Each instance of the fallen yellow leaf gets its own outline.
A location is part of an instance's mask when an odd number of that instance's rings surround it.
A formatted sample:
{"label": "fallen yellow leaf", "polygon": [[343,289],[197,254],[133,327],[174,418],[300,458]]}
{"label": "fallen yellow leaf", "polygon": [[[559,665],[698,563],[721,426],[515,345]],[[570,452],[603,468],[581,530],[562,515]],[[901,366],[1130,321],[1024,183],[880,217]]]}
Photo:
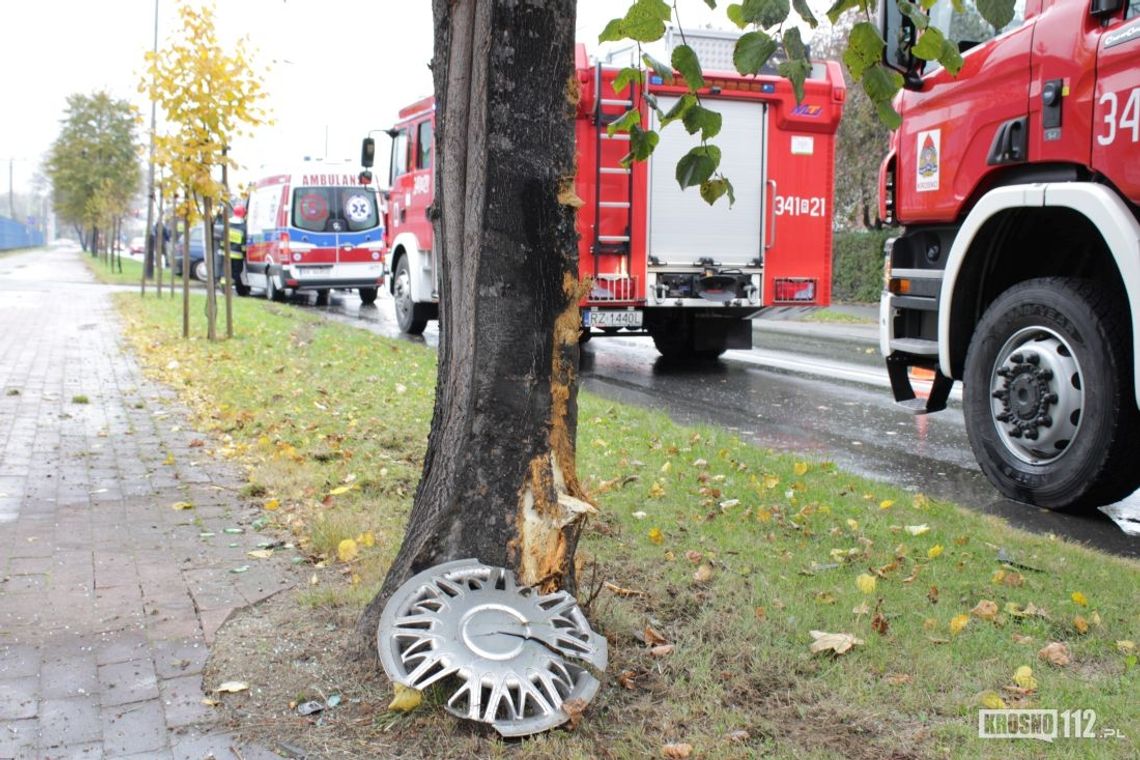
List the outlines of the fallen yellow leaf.
{"label": "fallen yellow leaf", "polygon": [[1077,604],[1084,607],[1088,607],[1088,602],[1087,598],[1083,593],[1079,592],[1072,592],[1071,597],[1072,601]]}
{"label": "fallen yellow leaf", "polygon": [[857,645],[862,645],[863,641],[848,633],[834,633],[812,630],[810,634],[814,640],[810,647],[811,653],[821,653],[829,650],[838,655],[842,655]]}
{"label": "fallen yellow leaf", "polygon": [[1078,615],[1073,618],[1072,622],[1073,626],[1078,633],[1082,635],[1087,634],[1089,629],[1089,622],[1082,616]]}
{"label": "fallen yellow leaf", "polygon": [[890,509],[894,504],[894,500],[887,499],[889,500],[884,500],[880,502],[879,507],[880,509],[885,510]]}
{"label": "fallen yellow leaf", "polygon": [[856,577],[856,584],[859,590],[865,594],[870,594],[874,593],[877,584],[874,576],[864,573]]}
{"label": "fallen yellow leaf", "polygon": [[422,693],[417,689],[398,683],[394,683],[394,696],[388,706],[389,711],[406,713],[415,709],[421,704],[422,698]]}
{"label": "fallen yellow leaf", "polygon": [[1118,650],[1119,651],[1125,654],[1130,654],[1136,652],[1136,645],[1134,641],[1130,640],[1117,640],[1115,643]]}
{"label": "fallen yellow leaf", "polygon": [[1007,709],[1007,705],[997,693],[991,690],[988,690],[981,693],[978,698],[981,705],[988,709]]}
{"label": "fallen yellow leaf", "polygon": [[342,495],[352,489],[354,487],[351,485],[344,485],[331,489],[327,495],[334,496]]}
{"label": "fallen yellow leaf", "polygon": [[223,683],[213,691],[217,693],[235,693],[248,690],[249,686],[248,683],[240,681],[228,681]]}
{"label": "fallen yellow leaf", "polygon": [[808,465],[804,462],[795,462],[793,469],[796,476],[802,476],[807,473],[808,469]]}
{"label": "fallen yellow leaf", "polygon": [[698,583],[708,583],[714,576],[714,570],[709,564],[701,564],[694,573],[693,576],[694,581]]}
{"label": "fallen yellow leaf", "polygon": [[648,495],[651,498],[661,498],[666,494],[665,490],[659,481],[655,481],[649,488]]}
{"label": "fallen yellow leaf", "polygon": [[951,633],[956,635],[966,628],[969,623],[969,616],[965,614],[959,614],[952,618],[949,623],[949,629]]}
{"label": "fallen yellow leaf", "polygon": [[648,537],[651,542],[658,545],[662,543],[664,539],[662,531],[658,528],[654,527],[648,531]]}
{"label": "fallen yellow leaf", "polygon": [[263,508],[268,511],[274,511],[278,509],[280,505],[279,500],[275,498],[269,500],[264,503]]}
{"label": "fallen yellow leaf", "polygon": [[1021,688],[1030,691],[1038,689],[1038,683],[1034,676],[1031,668],[1027,666],[1021,666],[1016,669],[1013,678],[1014,683]]}
{"label": "fallen yellow leaf", "polygon": [[685,743],[670,743],[662,746],[662,757],[668,760],[684,760],[690,757],[693,749],[691,744]]}
{"label": "fallen yellow leaf", "polygon": [[936,544],[928,549],[927,554],[928,558],[935,559],[943,553],[943,548],[941,544]]}
{"label": "fallen yellow leaf", "polygon": [[372,531],[366,531],[357,538],[358,543],[362,544],[365,548],[372,548],[375,544],[375,538]]}
{"label": "fallen yellow leaf", "polygon": [[172,504],[172,509],[179,511],[190,510],[194,508],[194,505],[190,502],[184,501],[180,501]]}
{"label": "fallen yellow leaf", "polygon": [[856,520],[852,519],[847,519],[846,523],[848,527],[851,531],[856,532],[859,530],[859,524]]}
{"label": "fallen yellow leaf", "polygon": [[1063,667],[1071,664],[1071,659],[1069,651],[1066,645],[1060,642],[1051,642],[1039,650],[1038,657],[1049,662],[1054,666]]}
{"label": "fallen yellow leaf", "polygon": [[770,490],[775,488],[778,486],[780,481],[779,478],[773,475],[764,475],[764,487]]}
{"label": "fallen yellow leaf", "polygon": [[993,601],[983,599],[971,610],[971,614],[981,619],[991,621],[995,619],[998,613],[998,607]]}
{"label": "fallen yellow leaf", "polygon": [[258,559],[267,559],[273,556],[273,550],[269,549],[259,549],[248,552],[247,556]]}
{"label": "fallen yellow leaf", "polygon": [[358,556],[359,551],[357,542],[352,539],[344,539],[339,542],[337,549],[337,555],[341,562],[350,562]]}

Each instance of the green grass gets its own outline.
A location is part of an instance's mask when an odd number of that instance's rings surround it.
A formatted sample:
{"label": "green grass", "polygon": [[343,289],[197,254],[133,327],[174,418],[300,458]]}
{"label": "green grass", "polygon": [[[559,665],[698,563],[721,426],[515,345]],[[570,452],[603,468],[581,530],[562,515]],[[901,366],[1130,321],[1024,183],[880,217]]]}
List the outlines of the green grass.
{"label": "green grass", "polygon": [[[86,253],[81,253],[80,256],[89,269],[99,282],[106,284],[137,285],[141,282],[142,274],[142,263],[125,256],[120,259],[116,258],[110,261],[104,261],[98,257],[93,257]],[[119,271],[120,263],[122,272]]]}
{"label": "green grass", "polygon": [[875,324],[875,320],[870,318],[831,309],[824,308],[814,311],[805,317],[804,321],[827,323],[850,324]]}
{"label": "green grass", "polygon": [[[551,733],[517,747],[520,757],[658,757],[665,742],[687,742],[698,757],[882,757],[893,751],[916,757],[1135,757],[1140,728],[1135,705],[1140,673],[1115,642],[1139,638],[1140,566],[1047,536],[1025,534],[989,517],[848,474],[829,462],[754,448],[722,429],[680,427],[658,412],[618,404],[582,393],[579,422],[579,474],[599,507],[580,544],[579,597],[610,644],[609,679],[577,731]],[[435,357],[430,349],[320,320],[302,311],[246,299],[235,301],[237,338],[229,342],[181,341],[178,303],[118,295],[132,339],[149,372],[175,387],[211,436],[215,453],[246,463],[255,500],[280,502],[268,515],[316,560],[340,566],[336,547],[347,538],[359,543],[344,585],[307,590],[303,602],[314,607],[360,607],[378,585],[399,541],[420,470],[432,410]],[[1010,706],[1096,710],[1099,728],[1119,729],[1128,739],[989,742],[976,739],[979,694],[997,691]],[[810,654],[811,630],[851,633],[864,641],[842,657]],[[1037,650],[1053,640],[1068,644],[1074,664],[1057,668],[1038,659]],[[389,729],[414,742],[439,717],[415,714]],[[648,625],[675,646],[672,654],[655,659],[641,640]],[[1016,668],[1031,666],[1039,688],[1025,696],[1009,691]],[[496,740],[465,738],[489,756],[506,751]],[[984,599],[1000,610],[993,621],[969,614]],[[1016,617],[1007,604],[1047,609],[1046,616]],[[863,573],[877,578],[873,593],[863,593],[855,580]],[[999,548],[1033,571],[1002,566]],[[202,334],[201,296],[194,296],[195,334]],[[1073,625],[1077,615],[1094,622],[1083,636]],[[963,614],[970,622],[955,634],[950,621]],[[1088,607],[1073,601],[1074,591],[1087,595]]]}

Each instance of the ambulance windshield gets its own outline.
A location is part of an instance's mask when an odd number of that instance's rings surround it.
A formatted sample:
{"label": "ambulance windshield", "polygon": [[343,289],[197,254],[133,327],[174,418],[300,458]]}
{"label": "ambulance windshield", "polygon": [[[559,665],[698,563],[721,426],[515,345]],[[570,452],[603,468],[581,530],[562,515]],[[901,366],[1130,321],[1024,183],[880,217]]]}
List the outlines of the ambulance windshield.
{"label": "ambulance windshield", "polygon": [[301,187],[294,190],[292,213],[293,225],[300,229],[316,232],[336,232],[359,231],[374,228],[379,224],[375,195],[364,187]]}

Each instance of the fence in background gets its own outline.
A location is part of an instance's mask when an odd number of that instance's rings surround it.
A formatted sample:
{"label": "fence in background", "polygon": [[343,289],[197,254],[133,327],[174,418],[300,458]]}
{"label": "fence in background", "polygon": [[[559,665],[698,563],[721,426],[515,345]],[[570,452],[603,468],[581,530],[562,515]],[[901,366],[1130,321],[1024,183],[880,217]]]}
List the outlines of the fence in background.
{"label": "fence in background", "polygon": [[5,217],[0,216],[0,251],[22,248],[35,247],[43,245],[43,233],[37,229]]}

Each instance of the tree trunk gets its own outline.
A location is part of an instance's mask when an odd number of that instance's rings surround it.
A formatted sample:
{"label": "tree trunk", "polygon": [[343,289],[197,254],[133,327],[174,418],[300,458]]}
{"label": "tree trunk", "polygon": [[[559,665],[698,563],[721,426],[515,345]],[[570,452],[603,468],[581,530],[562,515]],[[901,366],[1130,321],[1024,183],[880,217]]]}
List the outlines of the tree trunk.
{"label": "tree trunk", "polygon": [[204,233],[204,260],[206,272],[206,296],[207,336],[209,341],[217,341],[216,329],[217,315],[216,285],[217,279],[214,241],[213,236],[212,214],[213,210],[211,198],[207,196],[203,199],[204,207],[203,223]]}
{"label": "tree trunk", "polygon": [[190,215],[188,210],[184,216],[182,247],[183,264],[182,269],[183,317],[183,338],[189,338],[189,271],[190,263],[189,248],[190,226]]}
{"label": "tree trunk", "polygon": [[573,55],[576,0],[518,3],[507,0],[435,0],[436,173],[434,210],[435,244],[441,262],[440,337],[436,399],[426,458],[401,548],[382,586],[358,622],[359,642],[375,655],[376,626],[387,598],[411,575],[442,562],[466,557],[514,569],[523,583],[574,591],[574,552],[589,505],[577,480],[575,462],[577,341],[580,323],[574,207],[562,201],[573,197],[574,151],[573,118],[577,95]]}

